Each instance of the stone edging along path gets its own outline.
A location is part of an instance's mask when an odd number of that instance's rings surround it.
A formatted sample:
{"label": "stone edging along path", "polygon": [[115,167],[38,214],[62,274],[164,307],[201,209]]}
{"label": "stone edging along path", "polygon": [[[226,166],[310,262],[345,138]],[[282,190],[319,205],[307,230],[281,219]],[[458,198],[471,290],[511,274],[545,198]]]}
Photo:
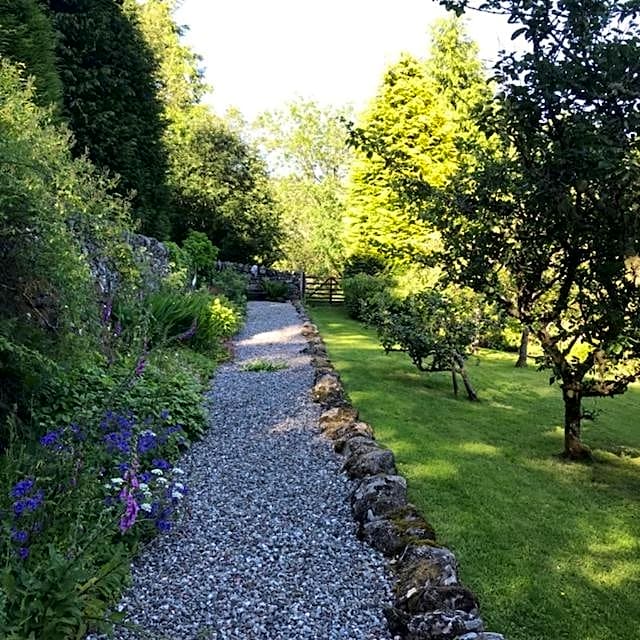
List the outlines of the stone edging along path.
{"label": "stone edging along path", "polygon": [[302,331],[308,342],[306,352],[311,356],[316,372],[312,396],[324,409],[319,419],[321,432],[334,442],[334,449],[344,456],[343,468],[351,480],[356,480],[351,496],[351,507],[361,538],[390,559],[395,579],[393,605],[385,611],[391,632],[406,640],[505,640],[503,635],[485,631],[477,599],[472,592],[459,582],[457,561],[453,553],[437,543],[435,531],[408,500],[406,479],[397,474],[393,453],[376,443],[371,426],[358,420],[358,412],[347,399],[338,374],[329,360],[326,348],[316,326],[311,323],[302,306],[297,304],[298,311],[305,321]]}

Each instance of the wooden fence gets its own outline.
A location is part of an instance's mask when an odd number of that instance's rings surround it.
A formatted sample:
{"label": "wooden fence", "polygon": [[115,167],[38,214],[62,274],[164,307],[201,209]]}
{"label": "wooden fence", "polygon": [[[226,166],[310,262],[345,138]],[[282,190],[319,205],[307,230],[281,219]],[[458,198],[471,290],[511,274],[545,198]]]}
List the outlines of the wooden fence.
{"label": "wooden fence", "polygon": [[334,304],[344,304],[344,295],[340,279],[334,277],[320,278],[303,274],[301,285],[302,295],[305,301],[312,302]]}

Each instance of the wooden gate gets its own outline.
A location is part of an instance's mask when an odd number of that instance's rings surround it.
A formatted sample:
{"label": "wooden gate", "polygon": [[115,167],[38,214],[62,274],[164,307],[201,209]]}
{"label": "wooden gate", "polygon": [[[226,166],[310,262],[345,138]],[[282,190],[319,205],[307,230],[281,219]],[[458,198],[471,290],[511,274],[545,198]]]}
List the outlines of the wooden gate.
{"label": "wooden gate", "polygon": [[343,304],[344,300],[344,294],[342,288],[341,281],[335,277],[321,278],[303,274],[302,282],[303,296],[304,300],[308,302],[313,302],[333,304]]}

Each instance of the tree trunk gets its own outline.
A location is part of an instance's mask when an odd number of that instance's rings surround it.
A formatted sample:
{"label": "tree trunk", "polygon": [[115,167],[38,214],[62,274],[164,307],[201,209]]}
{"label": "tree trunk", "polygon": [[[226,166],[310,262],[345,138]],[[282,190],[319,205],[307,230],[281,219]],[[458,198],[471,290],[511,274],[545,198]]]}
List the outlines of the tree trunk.
{"label": "tree trunk", "polygon": [[519,355],[515,367],[520,368],[526,368],[527,366],[528,349],[529,339],[529,328],[525,326],[522,330],[520,343],[519,350]]}
{"label": "tree trunk", "polygon": [[583,461],[592,459],[591,452],[589,448],[584,445],[581,440],[581,424],[582,412],[581,403],[582,399],[580,385],[579,383],[571,382],[563,384],[563,398],[565,410],[564,433],[564,457],[571,460]]}
{"label": "tree trunk", "polygon": [[464,384],[469,400],[473,401],[477,401],[478,397],[468,377],[468,375],[464,366],[464,358],[457,352],[453,354],[454,361],[457,365],[457,369],[454,369],[454,372],[460,374]]}
{"label": "tree trunk", "polygon": [[456,372],[456,368],[455,363],[453,363],[451,371],[452,377],[452,382],[454,394],[454,396],[458,397],[458,384]]}

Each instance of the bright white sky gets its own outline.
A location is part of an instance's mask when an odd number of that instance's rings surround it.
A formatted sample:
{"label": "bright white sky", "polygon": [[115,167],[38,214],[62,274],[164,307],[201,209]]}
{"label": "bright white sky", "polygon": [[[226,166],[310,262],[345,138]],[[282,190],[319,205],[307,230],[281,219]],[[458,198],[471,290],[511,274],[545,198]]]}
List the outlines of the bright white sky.
{"label": "bright white sky", "polygon": [[[360,109],[374,96],[386,67],[397,59],[405,51],[424,58],[428,50],[428,26],[436,18],[446,13],[434,0],[302,0],[184,0],[176,15],[177,23],[190,26],[185,40],[203,59],[207,81],[214,89],[208,101],[220,115],[230,106],[236,107],[250,120],[264,110],[276,108],[297,97],[312,98],[323,104],[339,106],[349,103]],[[474,13],[468,19],[469,34],[479,43],[482,58],[492,63],[498,49],[511,47],[508,25],[498,18]]]}

